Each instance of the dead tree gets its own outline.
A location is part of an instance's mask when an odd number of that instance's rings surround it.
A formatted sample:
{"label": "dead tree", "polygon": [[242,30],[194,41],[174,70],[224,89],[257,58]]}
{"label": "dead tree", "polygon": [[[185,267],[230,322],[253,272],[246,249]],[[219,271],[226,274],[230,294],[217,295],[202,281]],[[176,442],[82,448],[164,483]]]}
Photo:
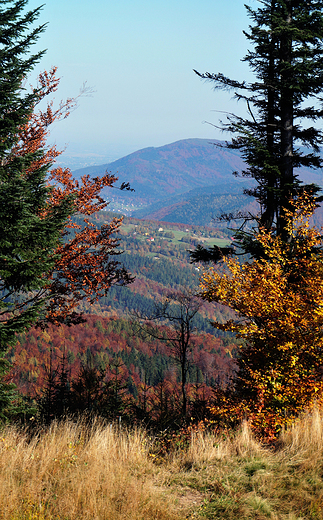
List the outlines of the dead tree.
{"label": "dead tree", "polygon": [[182,415],[185,420],[187,413],[187,382],[188,372],[193,359],[192,353],[194,345],[193,339],[197,329],[195,325],[196,316],[202,305],[201,300],[189,291],[184,290],[168,293],[160,303],[156,303],[154,312],[149,315],[144,315],[138,312],[134,313],[134,317],[133,324],[135,332],[142,337],[149,337],[157,339],[166,343],[170,350],[174,360],[179,366],[181,378],[182,408]]}

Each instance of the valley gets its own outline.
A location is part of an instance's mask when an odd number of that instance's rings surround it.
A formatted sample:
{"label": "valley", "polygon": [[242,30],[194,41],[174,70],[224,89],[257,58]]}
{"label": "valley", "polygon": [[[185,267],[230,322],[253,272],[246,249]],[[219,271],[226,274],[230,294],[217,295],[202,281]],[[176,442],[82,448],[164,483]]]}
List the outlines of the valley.
{"label": "valley", "polygon": [[[159,400],[161,391],[168,408],[165,421],[172,421],[178,412],[177,406],[180,401],[180,383],[179,366],[174,359],[168,342],[140,336],[133,328],[134,313],[152,314],[157,305],[170,293],[189,290],[193,293],[197,291],[203,265],[191,264],[188,251],[199,243],[209,246],[216,244],[222,246],[230,243],[229,233],[215,228],[142,220],[125,217],[119,233],[120,250],[124,251],[118,258],[134,277],[134,282],[125,287],[112,287],[105,296],[92,305],[80,304],[85,320],[83,324],[68,327],[63,325],[56,327],[51,325],[44,330],[33,328],[27,333],[19,336],[17,344],[8,351],[7,359],[14,364],[10,377],[22,392],[41,400],[52,377],[51,384],[58,384],[64,372],[69,381],[68,387],[72,388],[83,369],[92,370],[96,378],[103,370],[111,387],[116,388],[122,403],[122,409],[114,403],[112,416],[121,413],[126,417],[141,409],[142,402],[145,398],[145,412],[150,421],[160,420]],[[188,395],[192,408],[195,401],[203,397],[205,403],[212,393],[212,387],[227,385],[234,366],[234,360],[237,341],[229,334],[211,327],[210,320],[215,317],[219,320],[228,318],[228,310],[217,305],[203,302],[192,324],[192,335],[190,361],[188,377]],[[93,216],[91,220],[98,227],[111,220],[115,214],[103,211]],[[167,330],[167,323],[160,323],[160,330]],[[65,404],[67,411],[71,405]]]}
{"label": "valley", "polygon": [[[257,213],[257,203],[243,193],[243,187],[251,187],[250,180],[243,178],[233,179],[232,170],[241,171],[243,164],[237,152],[223,148],[223,143],[218,142],[214,145],[205,140],[192,139],[181,141],[157,149],[151,148],[139,151],[109,165],[86,168],[73,173],[79,178],[83,175],[97,176],[107,169],[119,176],[119,183],[128,182],[135,191],[121,191],[110,188],[103,189],[103,195],[111,200],[107,210],[91,215],[90,220],[97,229],[124,213],[123,222],[117,235],[120,255],[116,257],[133,277],[133,282],[125,287],[112,286],[106,294],[93,304],[81,303],[79,309],[83,314],[85,322],[77,326],[50,326],[43,331],[33,328],[27,333],[19,336],[17,344],[8,351],[7,358],[14,365],[8,378],[33,399],[43,400],[49,391],[56,395],[56,403],[63,402],[63,410],[52,411],[53,415],[72,412],[72,395],[81,379],[92,378],[92,384],[102,395],[114,395],[114,405],[104,413],[111,419],[119,414],[125,417],[135,416],[159,422],[165,410],[161,404],[166,403],[167,412],[163,420],[171,422],[176,418],[181,397],[181,380],[179,363],[174,358],[167,336],[171,331],[169,321],[161,320],[158,326],[162,339],[142,336],[134,326],[135,315],[151,316],[166,299],[182,292],[197,293],[204,265],[190,263],[189,251],[195,249],[199,244],[207,247],[231,245],[233,231],[239,223],[218,220],[221,213]],[[210,322],[215,319],[221,324],[235,315],[226,307],[201,301],[201,305],[191,324],[192,329],[187,386],[188,400],[192,416],[197,412],[196,403],[200,402],[206,418],[206,406],[216,388],[226,388],[235,369],[235,359],[240,342],[230,333],[214,328]],[[320,181],[320,173],[303,170],[306,181]],[[320,207],[315,215],[315,224],[322,223],[322,211]],[[176,313],[179,308],[175,297],[171,309]],[[61,392],[68,397],[57,399]],[[101,402],[101,409],[108,405]]]}

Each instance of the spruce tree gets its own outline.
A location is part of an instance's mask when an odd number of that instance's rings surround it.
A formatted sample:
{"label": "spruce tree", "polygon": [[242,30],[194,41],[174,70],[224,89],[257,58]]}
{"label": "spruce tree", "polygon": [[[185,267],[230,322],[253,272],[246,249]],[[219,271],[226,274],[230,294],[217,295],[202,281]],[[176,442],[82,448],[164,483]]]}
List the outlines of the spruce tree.
{"label": "spruce tree", "polygon": [[[249,83],[232,80],[221,74],[201,74],[214,83],[216,88],[234,89],[237,99],[245,102],[249,112],[248,119],[229,115],[223,127],[233,133],[233,141],[227,146],[240,149],[247,166],[242,174],[255,180],[255,187],[247,192],[259,199],[261,214],[254,217],[254,229],[236,234],[244,251],[254,256],[243,263],[226,258],[221,272],[211,269],[202,279],[202,294],[206,299],[230,306],[237,314],[237,318],[215,326],[235,333],[243,340],[238,355],[236,376],[229,390],[219,398],[217,409],[220,415],[233,404],[234,415],[247,413],[258,432],[274,438],[283,425],[294,420],[297,415],[322,397],[320,363],[322,326],[309,322],[320,318],[319,290],[322,285],[322,250],[320,233],[310,226],[309,219],[320,199],[317,186],[301,184],[296,169],[302,166],[317,168],[323,166],[319,153],[323,138],[322,132],[316,124],[323,115],[322,104],[323,78],[323,2],[311,0],[260,0],[260,7],[254,10],[246,7],[253,24],[246,35],[253,47],[244,58],[255,74],[255,80]],[[247,289],[246,284],[250,273],[254,273]],[[216,260],[223,255],[221,250]]]}
{"label": "spruce tree", "polygon": [[32,27],[40,12],[40,7],[31,11],[26,11],[27,0],[10,1],[2,0],[0,4],[0,351],[5,351],[10,343],[14,341],[15,333],[23,330],[37,320],[46,297],[45,274],[53,267],[55,260],[53,253],[59,242],[62,230],[71,211],[72,199],[67,197],[54,207],[49,205],[49,197],[51,189],[47,184],[48,165],[36,167],[45,151],[40,149],[25,154],[17,152],[20,130],[28,122],[38,98],[37,88],[27,93],[24,86],[28,75],[44,53],[30,54],[30,48],[44,30],[45,26]]}
{"label": "spruce tree", "polygon": [[[257,224],[268,229],[275,228],[277,234],[287,241],[289,240],[284,214],[286,209],[291,209],[290,200],[294,199],[304,190],[316,197],[319,190],[316,185],[302,185],[295,169],[302,166],[318,168],[323,164],[318,150],[323,140],[323,133],[314,123],[323,116],[321,103],[323,87],[323,2],[319,0],[262,0],[258,9],[247,8],[248,14],[253,23],[245,34],[253,47],[242,60],[248,63],[256,78],[253,82],[233,80],[220,73],[215,74],[207,73],[198,75],[213,82],[215,89],[233,90],[236,98],[245,102],[248,109],[249,117],[244,118],[228,114],[226,121],[222,122],[222,128],[234,134],[232,141],[227,146],[240,150],[247,166],[241,175],[254,178],[257,186],[245,192],[257,198],[261,208],[261,215],[256,218]],[[252,241],[248,239],[248,235],[241,235],[243,245],[246,251],[253,252]],[[298,147],[305,146],[305,151]]]}
{"label": "spruce tree", "polygon": [[68,216],[72,209],[72,199],[68,196],[54,207],[49,205],[50,188],[47,183],[48,166],[41,166],[44,150],[39,149],[26,153],[19,151],[20,130],[27,124],[39,97],[37,88],[28,93],[24,87],[28,75],[45,52],[30,54],[30,48],[36,41],[45,28],[44,24],[33,29],[33,25],[40,13],[40,8],[26,11],[27,0],[0,0],[0,421],[18,419],[28,413],[28,408],[11,383],[7,383],[5,377],[11,365],[4,359],[8,346],[15,343],[15,334],[31,326],[39,317],[47,297],[47,290],[45,286],[45,274],[54,267],[55,257],[54,252],[57,247]]}

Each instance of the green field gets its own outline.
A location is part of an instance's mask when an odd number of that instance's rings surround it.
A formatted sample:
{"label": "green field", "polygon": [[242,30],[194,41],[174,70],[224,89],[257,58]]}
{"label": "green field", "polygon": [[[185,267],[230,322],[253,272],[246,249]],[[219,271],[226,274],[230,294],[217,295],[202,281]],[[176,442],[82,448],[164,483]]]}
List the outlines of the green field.
{"label": "green field", "polygon": [[[122,226],[122,234],[126,236],[132,236],[141,241],[147,240],[150,238],[165,240],[174,244],[177,245],[185,243],[189,244],[192,241],[197,241],[208,246],[217,245],[221,247],[228,245],[232,241],[228,238],[222,238],[224,235],[215,236],[215,231],[207,228],[200,227],[198,233],[196,233],[196,229],[192,230],[188,228],[184,229],[176,229],[174,225],[168,226],[162,226],[154,224],[150,221],[143,220],[138,224],[133,224],[128,219]],[[162,233],[158,230],[162,228]]]}

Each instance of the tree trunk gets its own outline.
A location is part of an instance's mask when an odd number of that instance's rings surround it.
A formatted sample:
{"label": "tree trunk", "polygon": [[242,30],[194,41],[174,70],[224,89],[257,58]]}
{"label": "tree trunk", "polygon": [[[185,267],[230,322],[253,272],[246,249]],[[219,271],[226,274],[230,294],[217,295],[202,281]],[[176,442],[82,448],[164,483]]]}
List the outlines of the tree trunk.
{"label": "tree trunk", "polygon": [[187,404],[186,385],[186,372],[187,374],[186,365],[186,356],[182,363],[181,370],[181,376],[182,382],[181,386],[182,390],[182,411],[183,417],[185,420],[187,413]]}
{"label": "tree trunk", "polygon": [[[275,0],[272,0],[271,5],[271,28],[269,52],[268,74],[267,81],[267,117],[266,132],[267,148],[271,157],[274,158],[274,135],[276,123],[275,122],[275,81],[274,58],[275,44],[273,30],[273,16],[275,12]],[[264,204],[263,203],[264,210],[261,217],[261,223],[267,230],[271,229],[275,218],[276,196],[274,189],[277,184],[276,177],[271,173],[267,180]]]}
{"label": "tree trunk", "polygon": [[286,9],[285,28],[281,40],[281,129],[281,177],[280,181],[281,197],[277,227],[278,234],[286,241],[290,240],[286,227],[286,221],[283,210],[290,207],[290,201],[293,194],[293,185],[294,181],[293,168],[293,111],[294,99],[291,81],[293,81],[289,65],[291,64],[292,48],[292,43],[290,35],[288,31],[292,21],[292,9],[291,0],[285,2]]}

